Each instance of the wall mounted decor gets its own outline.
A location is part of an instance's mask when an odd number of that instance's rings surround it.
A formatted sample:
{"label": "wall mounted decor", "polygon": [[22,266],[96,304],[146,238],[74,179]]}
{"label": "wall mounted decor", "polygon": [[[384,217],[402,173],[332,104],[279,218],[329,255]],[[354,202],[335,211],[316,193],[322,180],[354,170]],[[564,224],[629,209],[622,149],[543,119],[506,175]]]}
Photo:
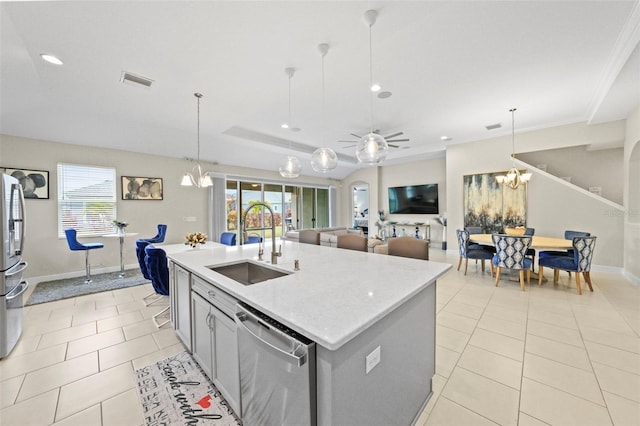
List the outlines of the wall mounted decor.
{"label": "wall mounted decor", "polygon": [[497,183],[495,177],[499,175],[504,175],[504,172],[482,173],[463,176],[463,200],[464,226],[481,226],[484,233],[504,233],[506,228],[513,228],[526,225],[526,184],[522,185],[515,189]]}
{"label": "wall mounted decor", "polygon": [[121,176],[122,188],[122,200],[163,200],[163,182],[162,178],[144,177],[137,177]]}
{"label": "wall mounted decor", "polygon": [[49,199],[49,171],[24,169],[8,168],[0,168],[3,172],[12,176],[18,179],[23,189],[24,197],[30,199]]}

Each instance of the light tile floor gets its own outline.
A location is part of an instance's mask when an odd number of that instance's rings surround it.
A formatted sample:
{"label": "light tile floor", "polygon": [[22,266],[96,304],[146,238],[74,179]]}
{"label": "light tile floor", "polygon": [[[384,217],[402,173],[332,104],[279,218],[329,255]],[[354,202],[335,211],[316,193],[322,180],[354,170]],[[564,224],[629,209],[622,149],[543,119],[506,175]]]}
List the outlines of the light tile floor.
{"label": "light tile floor", "polygon": [[[534,282],[522,293],[517,282],[504,278],[497,288],[489,273],[472,263],[466,276],[454,269],[437,283],[436,374],[433,379],[435,393],[418,420],[418,425],[640,425],[640,289],[618,274],[593,272],[594,292],[577,295],[574,282],[564,273],[558,286],[547,282],[540,288]],[[23,337],[10,356],[0,362],[0,425],[142,425],[143,418],[132,374],[134,370],[182,351],[183,347],[168,325],[158,330],[150,319],[163,305],[145,307],[141,299],[152,291],[150,285],[141,286],[26,307]],[[431,259],[457,264],[457,257],[432,249]]]}

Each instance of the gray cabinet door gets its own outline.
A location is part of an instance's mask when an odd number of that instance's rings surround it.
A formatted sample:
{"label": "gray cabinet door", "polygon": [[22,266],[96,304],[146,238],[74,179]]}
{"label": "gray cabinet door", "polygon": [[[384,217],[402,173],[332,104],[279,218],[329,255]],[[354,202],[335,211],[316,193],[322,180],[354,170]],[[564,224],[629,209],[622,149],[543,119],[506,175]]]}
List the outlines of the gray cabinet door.
{"label": "gray cabinet door", "polygon": [[175,281],[175,297],[176,305],[171,307],[175,310],[175,322],[174,326],[178,335],[187,348],[191,351],[191,320],[190,307],[191,303],[190,290],[191,286],[190,279],[190,273],[186,270],[177,265],[176,264],[174,277]]}
{"label": "gray cabinet door", "polygon": [[237,336],[237,326],[233,320],[214,307],[210,308],[215,319],[214,324],[214,346],[215,350],[214,363],[215,377],[213,381],[216,386],[221,392],[234,412],[241,416],[239,364]]}
{"label": "gray cabinet door", "polygon": [[195,292],[192,292],[192,304],[191,308],[192,318],[192,355],[210,379],[213,377],[213,346],[212,331],[210,327],[214,320],[211,316],[210,304]]}

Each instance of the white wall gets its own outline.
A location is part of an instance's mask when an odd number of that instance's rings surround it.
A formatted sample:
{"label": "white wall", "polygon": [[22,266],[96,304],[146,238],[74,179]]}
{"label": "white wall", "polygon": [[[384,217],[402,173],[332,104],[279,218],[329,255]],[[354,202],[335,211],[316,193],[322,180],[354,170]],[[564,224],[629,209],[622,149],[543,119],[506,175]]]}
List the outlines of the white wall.
{"label": "white wall", "polygon": [[626,212],[624,225],[625,229],[624,263],[625,275],[637,284],[640,284],[640,243],[640,130],[640,106],[631,114],[627,120],[625,145],[624,149],[625,165],[625,202]]}
{"label": "white wall", "polygon": [[[624,231],[622,214],[605,202],[575,191],[550,178],[534,173],[532,179],[528,185],[527,204],[527,226],[535,228],[537,235],[561,237],[566,229],[587,230],[598,237],[593,264],[621,268],[623,264]],[[511,138],[507,136],[464,144],[447,146],[446,169],[447,181],[448,241],[455,241],[455,230],[463,226],[462,195],[462,175],[500,171],[510,169]],[[596,143],[602,143],[623,139],[625,130],[624,120],[596,125],[581,123],[524,133],[516,135],[517,146],[522,147],[519,151],[530,151]],[[458,249],[450,246],[449,249]]]}
{"label": "white wall", "polygon": [[[46,200],[26,199],[27,219],[25,246],[25,258],[29,263],[25,278],[80,275],[84,273],[84,254],[69,251],[65,238],[57,238],[57,163],[62,162],[111,167],[115,167],[118,181],[117,190],[117,217],[130,223],[126,231],[139,234],[125,241],[125,265],[137,265],[134,240],[139,237],[150,237],[156,234],[158,222],[168,224],[166,244],[183,243],[185,234],[195,232],[208,232],[208,190],[179,186],[182,175],[193,167],[193,163],[185,160],[118,150],[106,149],[21,138],[7,135],[0,135],[0,166],[49,171],[50,198]],[[142,200],[121,200],[120,176],[124,176],[157,177],[163,178],[164,199],[160,201]],[[92,272],[118,269],[119,261],[118,239],[95,237],[80,240],[90,242],[101,242],[106,245],[103,249],[92,251],[90,255]],[[228,166],[213,166],[207,165],[206,169],[213,172],[277,181],[283,181],[282,177],[276,172]],[[337,183],[327,179],[304,178],[286,182],[297,184],[301,182],[327,185]],[[192,223],[183,218],[196,218]]]}
{"label": "white wall", "polygon": [[370,189],[369,194],[369,220],[370,236],[377,232],[375,224],[378,220],[378,210],[384,210],[387,220],[393,220],[400,221],[407,220],[411,222],[419,221],[431,223],[432,239],[439,241],[441,237],[441,227],[434,219],[438,215],[389,215],[388,196],[388,187],[418,184],[439,183],[439,200],[440,214],[445,214],[447,206],[447,187],[445,169],[445,156],[435,159],[423,160],[397,165],[383,165],[375,167],[368,167],[357,170],[342,181],[343,194],[342,199],[343,208],[340,212],[340,226],[350,226],[353,219],[351,208],[350,190],[353,185],[361,183],[367,183]]}
{"label": "white wall", "polygon": [[623,147],[594,150],[590,150],[587,145],[518,154],[517,158],[533,166],[546,163],[548,173],[560,177],[571,177],[571,183],[587,190],[594,186],[602,188],[602,197],[621,205],[623,204],[623,187],[620,183],[624,177],[624,152]]}

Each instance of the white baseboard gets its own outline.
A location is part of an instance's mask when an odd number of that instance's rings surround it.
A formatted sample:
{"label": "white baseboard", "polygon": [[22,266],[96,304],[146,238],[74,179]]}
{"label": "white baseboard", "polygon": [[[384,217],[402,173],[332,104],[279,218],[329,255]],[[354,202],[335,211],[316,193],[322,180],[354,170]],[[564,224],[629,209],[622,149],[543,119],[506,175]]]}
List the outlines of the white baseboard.
{"label": "white baseboard", "polygon": [[628,279],[635,285],[636,285],[640,286],[640,278],[636,276],[629,272],[625,269],[622,273],[624,277]]}
{"label": "white baseboard", "polygon": [[[87,274],[84,270],[58,274],[33,277],[26,278],[30,285],[34,286],[41,282],[63,279],[79,277],[83,277]],[[112,267],[96,268],[91,268],[91,274],[97,274],[115,272],[119,271],[120,269],[117,265]],[[139,266],[136,262],[136,264],[125,265],[125,270],[129,270],[139,268]]]}

